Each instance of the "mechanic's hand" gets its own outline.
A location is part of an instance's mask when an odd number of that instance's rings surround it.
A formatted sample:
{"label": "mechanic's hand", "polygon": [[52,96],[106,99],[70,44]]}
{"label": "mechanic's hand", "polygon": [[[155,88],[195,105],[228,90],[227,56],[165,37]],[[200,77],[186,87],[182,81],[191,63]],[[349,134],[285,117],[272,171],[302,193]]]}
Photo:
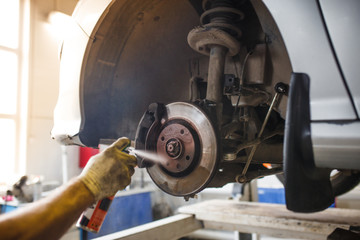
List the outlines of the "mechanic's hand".
{"label": "mechanic's hand", "polygon": [[114,143],[102,152],[90,158],[90,159],[80,176],[81,180],[92,193],[95,197],[95,201],[114,195],[119,190],[123,189],[130,184],[133,173],[137,162],[135,156],[124,153],[122,150],[128,146],[130,142],[130,140],[126,138],[120,138]]}

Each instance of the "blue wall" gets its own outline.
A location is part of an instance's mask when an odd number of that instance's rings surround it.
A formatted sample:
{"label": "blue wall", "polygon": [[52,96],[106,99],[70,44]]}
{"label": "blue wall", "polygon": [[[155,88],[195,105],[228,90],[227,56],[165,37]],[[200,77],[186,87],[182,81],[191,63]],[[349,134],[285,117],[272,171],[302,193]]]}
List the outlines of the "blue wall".
{"label": "blue wall", "polygon": [[284,188],[258,188],[258,201],[264,203],[270,203],[285,204],[285,195]]}

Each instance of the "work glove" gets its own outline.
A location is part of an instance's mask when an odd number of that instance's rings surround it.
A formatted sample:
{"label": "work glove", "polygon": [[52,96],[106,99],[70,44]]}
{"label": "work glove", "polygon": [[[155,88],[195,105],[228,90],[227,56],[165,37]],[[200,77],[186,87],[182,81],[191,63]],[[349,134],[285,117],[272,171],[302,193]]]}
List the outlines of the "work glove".
{"label": "work glove", "polygon": [[106,197],[113,196],[119,190],[123,189],[130,184],[134,169],[137,163],[135,156],[130,155],[122,151],[130,144],[130,140],[126,138],[120,138],[114,143],[102,152],[90,158],[90,159],[80,175],[81,180],[95,197],[95,201],[100,200]]}

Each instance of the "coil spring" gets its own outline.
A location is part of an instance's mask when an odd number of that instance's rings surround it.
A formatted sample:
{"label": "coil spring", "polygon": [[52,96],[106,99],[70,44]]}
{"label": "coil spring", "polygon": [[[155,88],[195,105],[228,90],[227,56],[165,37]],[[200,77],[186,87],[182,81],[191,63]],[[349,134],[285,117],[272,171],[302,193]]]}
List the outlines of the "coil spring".
{"label": "coil spring", "polygon": [[234,7],[234,1],[230,0],[203,0],[202,5],[204,12],[200,17],[200,21],[203,26],[209,28],[217,28],[225,31],[237,38],[240,38],[242,33],[240,29],[235,25],[244,18],[243,12]]}

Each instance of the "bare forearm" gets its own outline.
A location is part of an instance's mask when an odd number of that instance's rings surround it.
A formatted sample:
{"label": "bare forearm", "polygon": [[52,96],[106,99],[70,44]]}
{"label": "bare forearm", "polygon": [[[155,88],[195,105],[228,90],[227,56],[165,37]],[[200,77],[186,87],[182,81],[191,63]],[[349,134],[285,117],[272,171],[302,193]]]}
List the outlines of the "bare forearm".
{"label": "bare forearm", "polygon": [[123,189],[130,183],[130,178],[138,161],[135,157],[125,153],[123,149],[130,144],[130,140],[126,138],[120,138],[102,153],[92,157],[79,177],[62,187],[55,193],[50,196],[27,207],[0,217],[0,236],[2,240],[15,239],[58,239],[76,220],[84,210],[94,202],[107,196],[114,195],[118,190]]}
{"label": "bare forearm", "polygon": [[88,206],[94,202],[94,197],[91,193],[79,179],[75,179],[70,182],[56,191],[55,193],[48,197],[15,212],[4,215],[0,218],[0,230],[2,239],[57,239],[61,237],[72,224],[76,221],[79,216]]}

